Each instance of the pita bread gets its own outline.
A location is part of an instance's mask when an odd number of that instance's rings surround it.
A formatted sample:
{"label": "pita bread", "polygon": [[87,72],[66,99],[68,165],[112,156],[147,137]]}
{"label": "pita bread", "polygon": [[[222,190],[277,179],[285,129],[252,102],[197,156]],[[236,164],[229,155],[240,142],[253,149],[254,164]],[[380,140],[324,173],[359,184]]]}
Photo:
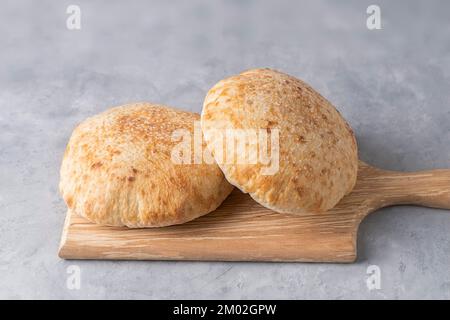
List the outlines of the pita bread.
{"label": "pita bread", "polygon": [[[205,99],[201,119],[202,130],[208,146],[229,182],[250,195],[263,206],[279,212],[299,214],[323,212],[335,206],[343,196],[352,190],[356,182],[358,161],[356,140],[352,130],[333,105],[303,81],[283,73],[268,69],[257,69],[247,71],[219,82],[209,91]],[[278,170],[271,175],[263,172],[267,167],[263,162],[243,163],[224,161],[224,155],[218,157],[217,147],[223,144],[217,130],[244,129],[266,130],[269,136],[271,132],[278,132],[279,140],[278,147],[269,143],[278,156]],[[255,143],[247,141],[245,146],[250,147]]]}
{"label": "pita bread", "polygon": [[93,222],[109,226],[148,227],[157,227],[183,223],[215,210],[234,188],[228,183],[217,165],[204,163],[178,164],[171,160],[172,150],[178,142],[171,141],[174,130],[182,129],[193,134],[194,122],[199,120],[199,115],[149,103],[138,103],[113,108],[86,120],[75,129],[67,146],[61,168],[60,191],[69,209]]}

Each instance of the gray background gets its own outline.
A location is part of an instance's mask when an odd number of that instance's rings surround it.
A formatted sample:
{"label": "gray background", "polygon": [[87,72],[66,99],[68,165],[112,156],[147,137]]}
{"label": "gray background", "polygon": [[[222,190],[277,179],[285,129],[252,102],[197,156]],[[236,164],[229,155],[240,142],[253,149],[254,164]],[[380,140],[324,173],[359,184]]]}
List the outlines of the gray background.
{"label": "gray background", "polygon": [[[414,207],[397,207],[381,210],[366,219],[359,230],[359,260],[352,265],[284,263],[149,262],[63,261],[56,256],[66,207],[58,194],[59,167],[65,146],[75,125],[87,117],[114,105],[141,100],[167,104],[188,110],[200,111],[205,92],[221,78],[254,67],[273,67],[304,79],[335,104],[356,130],[362,160],[384,168],[402,170],[450,167],[450,1],[376,1],[381,6],[383,29],[371,31],[366,28],[366,7],[374,1],[127,1],[72,1],[2,1],[0,5],[0,298],[391,298],[450,298],[450,211]],[[82,9],[82,28],[79,32],[66,30],[66,6],[77,3]],[[81,267],[82,274],[81,290],[66,289],[66,268],[73,263]],[[366,285],[366,268],[373,263],[381,268],[381,290],[369,291]]]}

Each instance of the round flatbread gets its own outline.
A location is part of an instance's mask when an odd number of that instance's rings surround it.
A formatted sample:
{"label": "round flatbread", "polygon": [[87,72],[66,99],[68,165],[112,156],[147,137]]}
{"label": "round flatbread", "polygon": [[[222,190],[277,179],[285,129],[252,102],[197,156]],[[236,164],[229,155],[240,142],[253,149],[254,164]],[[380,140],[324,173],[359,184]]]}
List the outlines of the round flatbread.
{"label": "round flatbread", "polygon": [[174,132],[190,135],[194,135],[194,123],[199,120],[200,115],[149,103],[138,103],[113,108],[86,120],[75,129],[67,146],[61,168],[60,191],[69,209],[95,223],[114,226],[143,227],[157,227],[183,223],[215,210],[234,188],[226,180],[219,167],[215,164],[188,162],[180,163],[179,158],[174,159],[174,151],[180,143],[180,134],[174,136]]}
{"label": "round flatbread", "polygon": [[[283,73],[268,69],[256,69],[247,71],[219,82],[208,93],[205,99],[201,119],[202,130],[208,146],[229,182],[250,195],[263,206],[279,212],[299,214],[322,212],[334,207],[344,195],[352,190],[356,182],[358,162],[356,139],[350,127],[336,109],[323,97],[303,81]],[[247,140],[238,147],[230,148],[228,137],[231,131],[246,132]],[[244,154],[252,154],[248,151],[258,150],[257,156],[247,157],[248,162],[236,160]],[[226,151],[218,152],[221,147]]]}

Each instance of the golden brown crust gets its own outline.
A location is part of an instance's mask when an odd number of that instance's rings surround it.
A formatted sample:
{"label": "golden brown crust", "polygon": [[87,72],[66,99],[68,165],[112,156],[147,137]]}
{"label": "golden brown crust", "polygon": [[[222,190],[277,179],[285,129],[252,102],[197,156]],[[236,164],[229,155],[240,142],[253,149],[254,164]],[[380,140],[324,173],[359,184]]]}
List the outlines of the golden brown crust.
{"label": "golden brown crust", "polygon": [[232,187],[226,180],[216,164],[175,164],[171,158],[171,152],[177,141],[172,141],[173,130],[186,129],[193,133],[195,121],[199,120],[199,115],[149,103],[138,103],[113,108],[86,120],[75,129],[66,149],[61,169],[60,191],[69,209],[93,222],[106,225],[136,227],[155,227],[183,223],[215,210],[231,191]]}
{"label": "golden brown crust", "polygon": [[[249,194],[261,204],[276,211],[290,213],[323,212],[335,206],[341,198],[352,190],[356,182],[358,162],[356,139],[350,127],[335,108],[324,98],[304,82],[286,74],[268,69],[254,69],[220,81],[209,91],[205,99],[201,118],[202,130],[208,145],[229,182]],[[212,146],[216,144],[217,135],[213,134],[214,130],[232,128],[279,130],[279,170],[273,175],[261,175],[262,164],[230,164],[217,159]]]}

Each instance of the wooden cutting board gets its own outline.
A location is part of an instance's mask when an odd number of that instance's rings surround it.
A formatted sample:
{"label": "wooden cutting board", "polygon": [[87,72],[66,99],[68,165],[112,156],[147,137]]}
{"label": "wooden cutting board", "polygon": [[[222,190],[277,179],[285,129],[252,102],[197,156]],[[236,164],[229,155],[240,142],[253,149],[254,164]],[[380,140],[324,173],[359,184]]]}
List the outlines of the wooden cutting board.
{"label": "wooden cutting board", "polygon": [[277,213],[259,205],[247,195],[235,189],[223,204],[214,212],[183,225],[149,229],[130,229],[123,227],[110,227],[95,225],[80,217],[70,213],[67,214],[58,256],[65,259],[119,259],[142,260],[277,261],[326,262],[353,262],[356,258],[356,243],[359,224],[371,212],[382,207],[400,204],[410,204],[450,209],[450,170],[436,170],[408,173],[381,170],[360,162],[357,183],[354,190],[333,209],[327,213],[299,216]]}

